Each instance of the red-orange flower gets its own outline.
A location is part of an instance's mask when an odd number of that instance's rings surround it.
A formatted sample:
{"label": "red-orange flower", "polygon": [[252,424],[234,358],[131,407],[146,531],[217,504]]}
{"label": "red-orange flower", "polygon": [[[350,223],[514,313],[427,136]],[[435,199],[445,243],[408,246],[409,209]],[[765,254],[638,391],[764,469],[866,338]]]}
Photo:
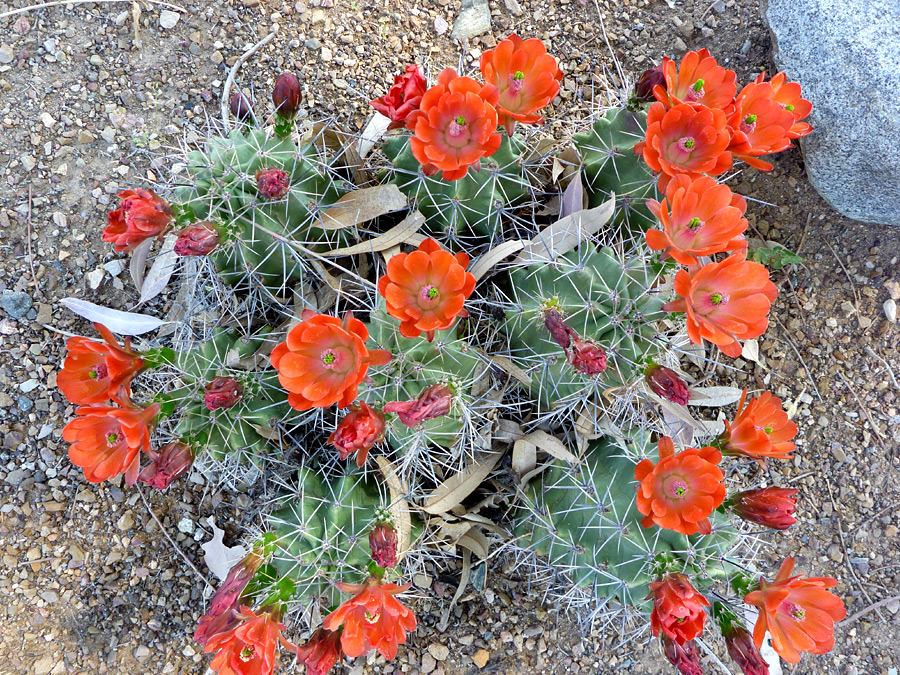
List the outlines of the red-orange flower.
{"label": "red-orange flower", "polygon": [[648,229],[645,236],[648,246],[654,250],[660,250],[681,264],[689,266],[699,264],[698,257],[747,248],[747,241],[743,235],[749,224],[743,216],[746,209],[746,201],[742,196],[732,193],[729,187],[707,176],[692,178],[686,175],[677,175],[666,186],[666,195],[662,202],[647,200],[647,206],[662,224],[663,230]]}
{"label": "red-orange flower", "polygon": [[[780,72],[773,76],[769,82],[773,91],[773,99],[793,115],[795,121],[788,133],[789,138],[794,139],[808,135],[814,129],[807,123],[802,121],[809,115],[812,109],[811,102],[802,98],[801,84],[794,82],[787,82],[786,73]],[[755,83],[761,83],[765,81],[765,71],[756,78]]]}
{"label": "red-orange flower", "polygon": [[643,516],[642,525],[650,528],[653,524],[687,535],[698,533],[707,534],[711,532],[710,515],[724,500],[726,491],[723,481],[724,475],[717,465],[721,460],[722,454],[713,447],[687,448],[675,455],[672,439],[664,436],[658,442],[659,462],[655,464],[649,459],[642,460],[635,468],[635,478],[639,483],[637,495],[637,509]]}
{"label": "red-orange flower", "polygon": [[123,347],[119,345],[109,329],[96,322],[95,327],[106,342],[101,343],[81,337],[68,338],[66,345],[68,352],[62,371],[57,375],[57,385],[69,401],[76,404],[86,404],[103,403],[111,399],[119,400],[130,395],[129,385],[134,376],[142,369],[144,362],[137,353],[131,349],[130,340],[126,337]]}
{"label": "red-orange flower", "polygon": [[326,675],[342,657],[342,652],[340,640],[340,633],[320,628],[310,637],[306,644],[299,647],[297,651],[297,660],[307,666],[307,675]]}
{"label": "red-orange flower", "polygon": [[239,624],[231,631],[212,636],[204,647],[204,651],[208,653],[216,652],[209,666],[211,670],[218,671],[220,675],[272,675],[275,664],[275,654],[279,641],[289,649],[296,652],[297,647],[286,641],[281,634],[285,626],[279,622],[276,612],[267,611],[257,614],[247,606],[242,606],[237,616]]}
{"label": "red-orange flower", "polygon": [[495,49],[483,52],[480,61],[481,72],[485,82],[495,85],[499,91],[499,101],[497,105],[500,123],[505,125],[508,135],[513,136],[515,123],[542,124],[544,119],[537,113],[551,102],[558,93],[563,75],[557,64],[556,59],[548,54],[542,41],[535,38],[524,40],[514,34],[499,43]]}
{"label": "red-orange flower", "polygon": [[117,196],[122,200],[119,208],[108,213],[108,224],[101,235],[104,242],[113,242],[116,252],[129,252],[146,239],[157,236],[161,237],[169,228],[174,216],[173,212],[168,203],[150,190],[139,189],[122,191]]}
{"label": "red-orange flower", "polygon": [[481,85],[471,78],[458,76],[454,70],[447,68],[440,74],[437,84],[426,91],[421,100],[419,110],[413,111],[406,119],[407,128],[416,134],[410,139],[411,152],[421,164],[426,175],[432,175],[441,169],[443,179],[449,181],[457,180],[465,176],[469,167],[478,163],[482,157],[490,156],[499,148],[502,138],[496,131],[498,120],[496,105],[499,95],[497,87],[491,84]]}
{"label": "red-orange flower", "polygon": [[665,75],[666,87],[654,87],[654,94],[659,101],[669,107],[683,103],[690,103],[723,110],[728,112],[733,101],[737,90],[735,72],[718,65],[707,49],[686,53],[677,67],[671,59],[664,57],[660,67]]}
{"label": "red-orange flower", "polygon": [[357,396],[359,384],[366,378],[370,366],[382,365],[390,361],[391,354],[384,350],[367,350],[365,343],[369,336],[365,325],[348,312],[342,320],[305,309],[302,314],[302,321],[289,332],[286,341],[276,346],[270,357],[273,367],[278,370],[280,383],[289,392],[288,401],[293,408],[303,411],[316,407],[325,408],[337,403],[339,408],[347,408]]}
{"label": "red-orange flower", "polygon": [[782,104],[774,100],[775,93],[770,83],[753,83],[745,86],[736,100],[735,109],[728,122],[733,132],[731,142],[728,148],[734,158],[740,159],[758,169],[765,171],[772,170],[773,165],[757,158],[760,156],[779,152],[791,146],[789,133],[794,123],[794,117]]}
{"label": "red-orange flower", "polygon": [[340,459],[345,460],[353,453],[357,453],[356,464],[361,467],[365,464],[368,453],[372,447],[383,440],[385,433],[385,419],[383,413],[376,408],[369,407],[364,401],[357,406],[353,406],[350,411],[338,424],[336,429],[329,437],[327,442],[331,444],[338,450]]}
{"label": "red-orange flower", "polygon": [[730,256],[721,262],[679,271],[674,279],[674,289],[679,298],[662,306],[665,311],[683,311],[687,313],[687,329],[691,342],[701,345],[703,338],[715,344],[728,356],[739,357],[743,350],[738,340],[755,338],[762,334],[768,326],[768,312],[777,295],[777,289],[770,280],[767,268],[759,263],[746,261],[743,252]]}
{"label": "red-orange flower", "polygon": [[824,654],[831,650],[834,644],[834,623],[843,619],[847,613],[841,599],[825,589],[837,586],[837,580],[830,577],[805,578],[791,575],[795,563],[794,558],[789,557],[784,560],[774,581],[770,583],[760,578],[759,590],[749,593],[744,599],[745,603],[761,608],[754,629],[754,642],[760,647],[768,630],[772,638],[772,646],[779,655],[790,663],[798,663],[802,652]]}
{"label": "red-orange flower", "polygon": [[668,182],[673,175],[684,174],[696,179],[702,174],[719,175],[730,169],[732,162],[731,154],[727,150],[731,137],[725,113],[719,109],[680,104],[668,109],[659,101],[649,107],[645,140],[634,145],[634,152],[641,155],[651,169],[664,173],[660,178],[660,189],[665,190]]}
{"label": "red-orange flower", "polygon": [[398,586],[392,583],[382,583],[372,576],[365,584],[357,585],[338,582],[337,586],[341,591],[356,594],[324,619],[323,627],[328,630],[336,631],[343,625],[341,644],[346,655],[351,658],[365,654],[374,648],[387,660],[395,659],[399,644],[405,644],[407,632],[415,630],[417,623],[413,612],[393,596],[408,589],[410,585]]}
{"label": "red-orange flower", "polygon": [[468,316],[462,305],[472,293],[476,282],[474,276],[466,270],[469,260],[468,255],[462,252],[454,255],[442,249],[434,239],[427,239],[419,245],[417,250],[409,254],[397,254],[388,261],[386,274],[378,280],[378,292],[385,298],[387,313],[401,321],[400,332],[407,337],[416,337],[424,332],[429,342],[433,340],[435,331],[450,328],[459,316]]}
{"label": "red-orange flower", "polygon": [[701,635],[707,618],[704,608],[710,606],[709,601],[695,589],[686,575],[672,572],[662,579],[649,585],[651,592],[647,599],[652,597],[654,605],[651,614],[651,630],[654,637],[658,637],[662,633],[679,645],[683,645]]}
{"label": "red-orange flower", "polygon": [[161,408],[158,403],[142,409],[135,407],[118,408],[107,406],[81,406],[74,411],[78,417],[69,422],[63,430],[63,439],[70,444],[69,458],[75,465],[83,468],[85,477],[89,482],[98,483],[124,472],[128,485],[133,485],[138,478],[140,453],[150,448],[150,424]]}
{"label": "red-orange flower", "polygon": [[765,391],[760,397],[751,401],[744,408],[747,392],[743,391],[733,422],[725,421],[726,429],[721,438],[723,453],[729,455],[742,455],[762,461],[766,458],[781,459],[791,459],[795,445],[791,440],[797,435],[798,427],[789,418],[783,407],[781,399]]}
{"label": "red-orange flower", "polygon": [[404,73],[395,76],[393,85],[387,94],[369,102],[375,109],[392,120],[387,129],[391,130],[405,126],[407,117],[414,111],[418,110],[423,96],[427,88],[427,81],[422,75],[417,65],[406,65]]}

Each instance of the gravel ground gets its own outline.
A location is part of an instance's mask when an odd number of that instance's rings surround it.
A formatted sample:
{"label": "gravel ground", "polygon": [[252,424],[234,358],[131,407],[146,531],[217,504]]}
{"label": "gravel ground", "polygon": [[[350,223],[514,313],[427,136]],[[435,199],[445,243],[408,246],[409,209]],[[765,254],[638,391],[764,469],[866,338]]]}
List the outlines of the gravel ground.
{"label": "gravel ground", "polygon": [[[73,410],[54,387],[64,340],[54,329],[87,332],[57,301],[71,295],[120,308],[134,304],[126,271],[99,236],[110,202],[121,187],[154,181],[152,159],[219,112],[219,97],[229,68],[247,47],[277,28],[277,37],[242,68],[238,84],[262,100],[280,70],[293,69],[304,82],[306,111],[361,128],[368,105],[404,63],[418,61],[431,70],[457,63],[469,71],[480,53],[513,31],[542,38],[560,59],[567,78],[551,114],[586,115],[612,65],[599,14],[616,57],[632,77],[664,55],[706,46],[746,81],[761,68],[771,69],[768,37],[754,0],[657,1],[505,0],[491,3],[492,32],[462,45],[448,36],[460,7],[449,0],[417,4],[335,0],[287,2],[192,2],[176,23],[158,7],[144,6],[137,21],[129,3],[71,5],[26,13],[0,21],[0,292],[0,502],[1,674],[204,673],[207,661],[189,637],[205,605],[204,584],[187,560],[205,575],[199,543],[210,538],[210,515],[235,539],[248,524],[248,494],[187,483],[148,497],[112,484],[89,485],[67,459],[61,430]],[[899,593],[900,543],[898,528],[900,445],[898,326],[886,318],[883,303],[900,299],[900,229],[865,225],[842,218],[825,204],[807,183],[797,150],[779,155],[772,173],[749,172],[733,180],[733,189],[755,200],[747,214],[758,236],[782,243],[805,258],[804,264],[772,274],[781,289],[758,365],[737,361],[737,382],[766,387],[796,403],[802,443],[795,462],[773,465],[771,481],[801,490],[801,523],[772,541],[771,570],[785,554],[795,554],[802,572],[837,576],[851,615]],[[655,646],[632,653],[605,649],[601,634],[582,635],[521,578],[498,563],[491,567],[486,594],[466,593],[444,633],[435,626],[454,589],[456,570],[436,570],[415,603],[421,627],[394,663],[373,659],[350,673],[658,673],[666,670]],[[837,646],[828,656],[807,658],[791,672],[896,675],[900,662],[900,599],[893,599],[837,630]],[[171,534],[181,554],[162,536],[160,524]],[[164,311],[165,294],[146,311]],[[0,3],[0,14],[24,3]]]}

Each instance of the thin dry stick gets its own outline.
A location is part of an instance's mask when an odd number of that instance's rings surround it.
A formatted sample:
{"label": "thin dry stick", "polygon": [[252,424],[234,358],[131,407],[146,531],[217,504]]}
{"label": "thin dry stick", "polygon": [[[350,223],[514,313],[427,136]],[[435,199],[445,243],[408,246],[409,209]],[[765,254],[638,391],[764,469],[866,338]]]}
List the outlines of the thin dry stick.
{"label": "thin dry stick", "polygon": [[234,82],[237,73],[241,66],[254,54],[274,38],[277,33],[271,32],[259,42],[252,46],[242,54],[234,64],[231,69],[225,83],[221,100],[221,114],[226,133],[231,130],[231,126],[229,114],[230,104],[230,92]]}
{"label": "thin dry stick", "polygon": [[137,489],[146,508],[164,535],[171,545],[198,576],[209,586],[214,586],[199,570],[174,541],[170,536],[165,528],[149,504],[141,489],[140,485],[136,485]]}
{"label": "thin dry stick", "polygon": [[797,348],[790,339],[787,334],[787,329],[778,318],[777,316],[773,316],[784,333],[784,339],[793,350],[798,359],[804,367],[808,377],[820,402],[824,403],[824,401],[811,374],[810,369]]}
{"label": "thin dry stick", "polygon": [[855,285],[848,271],[841,260],[837,255],[834,249],[828,241],[823,242],[827,245],[850,283],[853,294],[856,302],[855,307],[858,315],[860,304],[860,298]]}
{"label": "thin dry stick", "polygon": [[[34,10],[63,5],[74,5],[91,3],[92,4],[99,4],[125,2],[133,2],[133,0],[84,0],[80,1],[74,0],[57,0],[55,1],[42,3],[8,11],[0,14],[0,19]],[[155,4],[173,9],[186,14],[188,10],[173,4],[168,3],[161,0],[141,0],[150,4]]]}
{"label": "thin dry stick", "polygon": [[32,208],[33,200],[32,185],[29,184],[28,198],[27,227],[27,252],[34,290],[36,294],[40,294],[40,291],[35,271],[32,244],[33,235],[32,232]]}
{"label": "thin dry stick", "polygon": [[879,445],[884,438],[882,434],[875,423],[868,409],[865,407],[853,388],[840,372],[839,370],[837,374],[853,396],[872,427],[874,432],[879,440]]}
{"label": "thin dry stick", "polygon": [[880,361],[885,367],[889,375],[894,388],[900,390],[900,386],[889,363],[868,346],[865,346],[864,351],[869,355]]}
{"label": "thin dry stick", "polygon": [[845,627],[866,615],[869,613],[900,599],[900,595],[894,595],[896,596],[889,597],[874,603],[850,616],[850,617],[835,625],[841,627]]}

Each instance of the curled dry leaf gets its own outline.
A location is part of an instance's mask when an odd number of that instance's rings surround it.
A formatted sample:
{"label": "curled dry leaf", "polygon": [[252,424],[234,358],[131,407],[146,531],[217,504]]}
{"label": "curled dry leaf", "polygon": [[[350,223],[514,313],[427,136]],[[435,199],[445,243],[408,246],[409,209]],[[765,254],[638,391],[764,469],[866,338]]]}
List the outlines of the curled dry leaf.
{"label": "curled dry leaf", "polygon": [[140,335],[159,328],[164,322],[158,318],[143,314],[121,311],[108,308],[77,298],[63,298],[60,303],[75,313],[92,322],[98,322],[105,326],[115,333],[126,336]]}
{"label": "curled dry leaf", "polygon": [[407,198],[395,184],[387,184],[353,191],[343,196],[321,211],[321,228],[327,230],[336,230],[354,226],[385,214],[405,208],[407,204]]}
{"label": "curled dry leaf", "polygon": [[742,358],[753,362],[763,366],[759,359],[759,344],[757,339],[750,339],[743,342],[742,349]]}
{"label": "curled dry leaf", "polygon": [[533,444],[539,449],[546,452],[555,458],[574,464],[578,462],[578,458],[568,450],[564,443],[555,437],[543,431],[539,430],[526,435],[523,440]]}
{"label": "curled dry leaf", "polygon": [[213,538],[209,541],[200,545],[205,550],[204,560],[209,570],[220,580],[225,580],[230,569],[247,554],[247,549],[242,546],[228,547],[224,546],[224,531],[217,526],[214,518],[210,517],[207,521],[213,532]]}
{"label": "curled dry leaf", "polygon": [[520,254],[515,258],[514,263],[519,264],[551,261],[573,249],[584,239],[595,234],[610,221],[614,213],[615,205],[615,196],[613,193],[608,200],[599,206],[592,209],[579,211],[558,220],[541,231],[538,235],[528,242]]}
{"label": "curled dry leaf", "polygon": [[410,548],[411,542],[411,522],[409,506],[405,498],[408,490],[398,477],[392,463],[382,456],[375,456],[376,462],[389,488],[391,499],[390,509],[398,536],[398,558],[402,558]]}
{"label": "curled dry leaf", "polygon": [[740,399],[742,393],[742,389],[736,387],[722,386],[712,386],[714,387],[696,388],[690,388],[690,396],[689,405],[708,407],[723,407],[736,402]]}
{"label": "curled dry leaf", "polygon": [[459,504],[481,484],[494,468],[502,456],[503,452],[487,452],[480,455],[470,466],[446,480],[427,497],[423,509],[428,513],[435,515],[446,513]]}
{"label": "curled dry leaf", "polygon": [[583,187],[580,167],[564,191],[560,206],[560,219],[565,217],[585,209],[585,193]]}
{"label": "curled dry leaf", "polygon": [[174,245],[177,239],[177,235],[171,234],[166,236],[161,250],[149,271],[143,279],[140,290],[140,296],[138,304],[144,304],[158,295],[166,288],[173,273],[179,257],[174,251]]}
{"label": "curled dry leaf", "polygon": [[130,275],[137,291],[140,295],[142,289],[147,262],[154,239],[150,238],[143,241],[132,251],[129,266]]}
{"label": "curled dry leaf", "polygon": [[406,242],[410,236],[417,232],[425,222],[425,217],[417,210],[409,214],[403,221],[386,232],[372,239],[347,247],[332,250],[322,254],[328,257],[348,256],[386,250]]}
{"label": "curled dry leaf", "polygon": [[497,264],[510,255],[523,249],[526,243],[519,240],[511,240],[502,243],[489,250],[476,261],[469,270],[478,281]]}
{"label": "curled dry leaf", "polygon": [[523,438],[515,441],[512,454],[512,468],[520,478],[535,468],[537,463],[537,446],[533,443]]}

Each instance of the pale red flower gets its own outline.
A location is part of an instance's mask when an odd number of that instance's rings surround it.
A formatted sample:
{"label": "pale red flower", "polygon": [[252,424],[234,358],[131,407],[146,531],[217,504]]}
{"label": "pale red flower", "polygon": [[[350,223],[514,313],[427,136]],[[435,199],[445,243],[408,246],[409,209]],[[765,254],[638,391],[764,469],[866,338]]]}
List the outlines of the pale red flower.
{"label": "pale red flower", "polygon": [[[788,133],[788,138],[795,139],[808,135],[814,129],[807,123],[802,121],[809,115],[812,109],[812,104],[807,100],[802,98],[802,92],[801,85],[795,82],[787,82],[786,73],[780,72],[773,76],[769,82],[773,91],[773,99],[792,114],[795,121]],[[755,83],[761,83],[765,81],[765,71],[756,78]]]}
{"label": "pale red flower", "polygon": [[406,119],[413,111],[418,110],[423,96],[427,88],[427,81],[422,75],[417,65],[406,65],[404,73],[395,76],[393,85],[387,94],[370,102],[373,107],[391,120],[387,130],[400,128],[406,125]]}
{"label": "pale red flower", "polygon": [[338,450],[340,458],[345,461],[352,453],[357,452],[356,462],[359,467],[363,466],[372,447],[383,440],[385,433],[385,418],[381,411],[368,405],[363,401],[357,406],[351,407],[351,411],[339,422],[336,429],[329,437],[327,442],[331,444]]}
{"label": "pale red flower", "polygon": [[239,622],[233,630],[211,636],[205,646],[203,651],[215,654],[210,663],[210,670],[219,671],[219,675],[270,675],[274,672],[275,662],[275,655],[279,642],[294,653],[298,648],[284,639],[282,632],[285,627],[279,620],[276,612],[272,610],[264,610],[258,614],[245,605],[237,613]]}
{"label": "pale red flower", "polygon": [[654,94],[659,101],[669,107],[684,103],[694,104],[722,110],[728,112],[734,100],[737,89],[735,72],[719,66],[706,48],[698,51],[691,51],[686,53],[677,67],[671,59],[664,57],[660,66],[665,76],[666,86],[654,88]]}
{"label": "pale red flower", "polygon": [[264,561],[263,557],[254,549],[237,563],[231,567],[225,579],[216,591],[211,600],[208,610],[201,618],[193,637],[195,641],[205,646],[211,638],[217,635],[230,632],[240,623],[238,611],[245,589]]}
{"label": "pale red flower", "polygon": [[504,125],[509,136],[513,135],[516,122],[531,124],[543,124],[543,117],[537,113],[548,105],[558,94],[563,73],[559,68],[556,59],[548,54],[542,41],[535,38],[524,40],[514,34],[498,44],[495,49],[483,52],[480,61],[481,72],[485,82],[496,86],[499,91],[498,110],[500,124]]}
{"label": "pale red flower", "polygon": [[493,154],[499,148],[502,138],[496,131],[498,120],[496,106],[499,96],[498,88],[491,84],[481,85],[471,78],[458,76],[454,70],[447,68],[440,74],[437,84],[426,91],[421,100],[419,109],[409,114],[406,120],[407,128],[415,133],[410,140],[410,149],[422,166],[425,175],[432,175],[440,170],[445,181],[455,181],[465,176],[470,166],[480,166],[480,159]]}
{"label": "pale red flower", "polygon": [[732,138],[728,148],[734,159],[740,159],[759,170],[768,171],[773,170],[773,165],[757,158],[760,156],[779,152],[791,146],[789,134],[794,123],[794,117],[782,104],[774,100],[775,92],[770,83],[752,83],[743,88],[736,101],[734,111],[729,119],[728,123],[732,130]]}
{"label": "pale red flower", "polygon": [[106,342],[98,342],[81,337],[71,337],[66,341],[67,354],[63,368],[57,376],[57,385],[68,400],[76,404],[88,404],[103,403],[111,399],[119,400],[130,396],[130,383],[134,376],[140,372],[144,365],[143,359],[132,349],[128,337],[124,341],[124,345],[120,346],[109,329],[98,323],[94,323],[95,328]]}
{"label": "pale red flower", "polygon": [[426,388],[414,399],[407,401],[397,401],[389,402],[384,405],[384,412],[397,414],[404,425],[408,427],[413,427],[425,421],[448,414],[451,408],[453,397],[453,391],[447,385],[435,384]]}
{"label": "pale red flower", "polygon": [[703,675],[699,651],[695,640],[690,640],[680,645],[663,633],[661,639],[665,656],[681,675]]}
{"label": "pale red flower", "polygon": [[204,405],[211,411],[224,408],[226,409],[232,407],[242,400],[243,396],[243,388],[239,381],[232,377],[218,376],[209,381],[204,390]]}
{"label": "pale red flower", "polygon": [[722,631],[729,655],[740,668],[744,675],[769,675],[768,665],[762,656],[751,635],[747,629],[732,622],[727,626],[723,626]]}
{"label": "pale red flower", "polygon": [[759,590],[750,592],[743,601],[760,609],[753,633],[756,645],[761,647],[767,630],[771,636],[773,649],[783,658],[793,664],[799,663],[801,652],[824,654],[834,647],[834,623],[845,618],[846,612],[843,600],[826,590],[837,585],[837,580],[830,577],[803,578],[802,575],[791,576],[795,561],[791,556],[784,560],[776,577],[772,583],[760,578]]}
{"label": "pale red flower", "polygon": [[357,398],[359,384],[366,378],[370,366],[384,365],[390,361],[391,354],[384,350],[367,350],[365,343],[369,336],[366,326],[348,311],[343,320],[308,310],[303,310],[302,321],[289,332],[286,341],[276,346],[270,357],[273,367],[278,370],[280,383],[289,392],[288,401],[293,408],[303,411],[316,407],[325,408],[337,403],[339,408],[346,408]]}
{"label": "pale red flower", "polygon": [[150,190],[138,189],[121,191],[118,195],[121,201],[118,209],[108,213],[108,224],[102,235],[102,241],[114,243],[115,252],[130,252],[146,239],[154,237],[161,238],[168,230],[174,218],[174,212],[168,203]]}
{"label": "pale red flower", "polygon": [[768,312],[777,295],[777,288],[769,279],[769,272],[764,265],[746,260],[743,252],[729,256],[723,261],[679,271],[675,276],[674,289],[679,298],[663,306],[664,311],[681,311],[687,313],[687,332],[692,343],[701,344],[704,339],[716,345],[728,356],[739,357],[743,351],[739,340],[755,338],[761,335],[768,326]]}
{"label": "pale red flower", "polygon": [[194,454],[190,446],[179,442],[174,442],[167,445],[157,452],[151,448],[146,449],[146,453],[151,462],[141,470],[138,480],[155,489],[162,490],[171,485],[174,480],[187,472],[193,464]]}
{"label": "pale red flower", "polygon": [[378,292],[386,301],[386,309],[389,315],[401,321],[400,332],[404,337],[418,337],[423,332],[429,342],[433,340],[435,331],[451,328],[458,316],[468,316],[463,304],[475,289],[475,277],[465,269],[470,261],[468,255],[462,252],[454,255],[442,249],[436,241],[429,238],[422,242],[416,251],[408,254],[402,253],[392,256],[388,262],[386,274],[378,280]]}
{"label": "pale red flower", "polygon": [[745,406],[747,393],[745,388],[738,404],[737,411],[733,421],[725,421],[726,429],[721,437],[723,453],[729,455],[742,455],[762,461],[767,458],[780,459],[791,459],[795,445],[791,440],[797,435],[798,427],[788,416],[783,407],[782,400],[769,392],[765,392]]}
{"label": "pale red flower", "polygon": [[651,613],[651,632],[655,638],[662,633],[679,645],[683,645],[701,635],[707,618],[705,608],[710,606],[709,601],[695,589],[686,575],[678,573],[670,573],[660,580],[649,585],[650,593],[646,599],[653,598],[653,609]]}
{"label": "pale red flower", "polygon": [[711,532],[710,515],[724,501],[726,490],[723,482],[724,474],[718,467],[722,454],[713,447],[687,448],[675,455],[672,439],[666,436],[658,440],[659,461],[655,464],[649,459],[644,459],[635,467],[634,476],[639,483],[636,503],[638,511],[644,516],[641,523],[645,528],[654,525],[688,535],[698,533],[707,534]]}
{"label": "pale red flower", "polygon": [[297,660],[305,665],[307,669],[307,675],[326,675],[342,659],[341,636],[340,632],[332,631],[321,628],[314,633],[304,645],[297,648]]}
{"label": "pale red flower", "polygon": [[651,390],[658,395],[670,401],[683,406],[688,404],[690,397],[690,392],[686,384],[676,372],[666,367],[651,363],[644,371],[645,379]]}
{"label": "pale red flower", "polygon": [[290,188],[290,177],[288,173],[282,169],[274,167],[257,170],[255,176],[257,183],[257,188],[259,195],[268,200],[280,200],[286,197]]}
{"label": "pale red flower", "polygon": [[567,354],[567,360],[570,366],[575,370],[591,377],[598,375],[605,371],[607,367],[607,355],[600,345],[590,341],[581,340],[577,335],[573,337],[571,346]]}
{"label": "pale red flower", "polygon": [[796,508],[798,490],[774,487],[741,491],[728,499],[727,506],[743,520],[778,530],[785,530],[797,522],[794,516]]}
{"label": "pale red flower", "polygon": [[200,221],[191,224],[180,232],[173,248],[177,256],[196,256],[207,255],[217,248],[220,241],[220,233],[214,224],[208,221]]}
{"label": "pale red flower", "polygon": [[389,523],[378,523],[370,532],[369,537],[369,542],[372,560],[379,566],[383,568],[393,568],[397,563],[398,536],[396,531]]}

